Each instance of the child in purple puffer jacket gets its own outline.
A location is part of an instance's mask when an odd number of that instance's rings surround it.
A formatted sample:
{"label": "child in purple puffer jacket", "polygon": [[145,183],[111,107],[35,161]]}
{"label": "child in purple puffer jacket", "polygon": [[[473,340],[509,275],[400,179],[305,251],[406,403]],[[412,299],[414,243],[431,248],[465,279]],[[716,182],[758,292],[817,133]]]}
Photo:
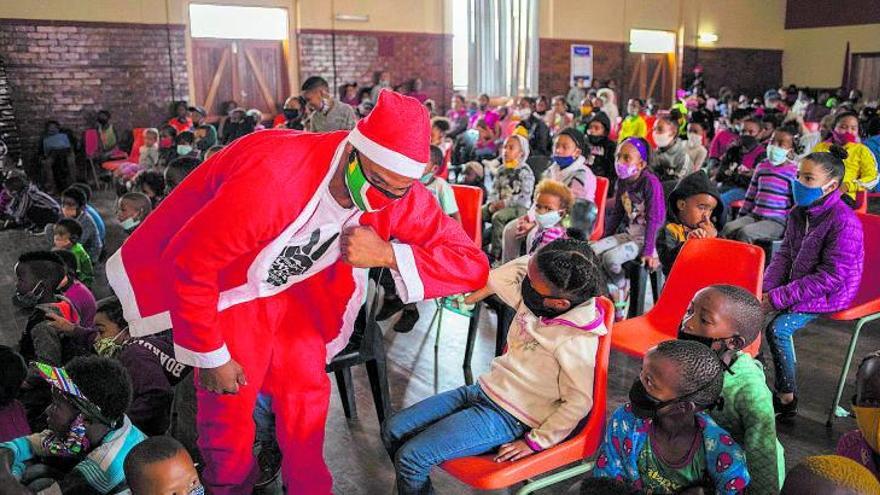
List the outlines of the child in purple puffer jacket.
{"label": "child in purple puffer jacket", "polygon": [[844,163],[847,153],[843,148],[835,145],[827,152],[814,152],[806,156],[799,165],[797,180],[791,184],[795,206],[789,216],[781,248],[773,257],[764,275],[762,306],[766,312],[778,312],[768,327],[766,333],[775,368],[775,389],[774,404],[778,420],[791,421],[797,413],[796,382],[796,360],[792,338],[794,333],[821,314],[839,311],[847,308],[855,297],[862,277],[864,256],[863,230],[860,222],[850,207],[842,201],[839,188],[844,176]]}

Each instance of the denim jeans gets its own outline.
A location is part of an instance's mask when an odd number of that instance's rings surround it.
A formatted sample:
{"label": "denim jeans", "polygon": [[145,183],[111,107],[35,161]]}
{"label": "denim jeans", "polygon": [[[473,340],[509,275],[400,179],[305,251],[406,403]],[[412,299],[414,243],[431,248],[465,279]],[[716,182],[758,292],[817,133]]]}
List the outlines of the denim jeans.
{"label": "denim jeans", "polygon": [[260,393],[258,395],[254,410],[254,420],[256,425],[255,438],[256,441],[267,445],[276,443],[275,426],[275,416],[272,407],[272,400],[270,396]]}
{"label": "denim jeans", "polygon": [[770,350],[774,361],[775,377],[775,388],[778,393],[796,393],[796,356],[793,341],[793,334],[817,318],[817,314],[795,313],[784,312],[777,315],[768,326],[766,334]]}
{"label": "denim jeans", "polygon": [[429,476],[432,467],[450,459],[486,453],[504,444],[520,438],[530,429],[489,399],[477,384],[458,388],[426,399],[399,412],[385,422],[382,429],[382,441],[393,461],[397,477],[397,490],[400,495],[434,493]]}

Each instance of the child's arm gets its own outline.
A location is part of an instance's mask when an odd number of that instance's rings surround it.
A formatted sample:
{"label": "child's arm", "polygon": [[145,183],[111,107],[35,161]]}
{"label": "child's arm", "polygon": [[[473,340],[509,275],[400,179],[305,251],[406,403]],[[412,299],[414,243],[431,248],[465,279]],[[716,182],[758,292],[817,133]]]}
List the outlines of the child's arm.
{"label": "child's arm", "polygon": [[788,280],[793,259],[792,256],[793,250],[791,244],[791,240],[794,236],[793,229],[795,228],[793,220],[790,217],[787,221],[780,248],[772,257],[768,266],[765,270],[763,285],[763,292],[765,293],[780,286]]}
{"label": "child's arm", "polygon": [[525,437],[526,443],[536,452],[553,446],[565,439],[591,410],[593,403],[592,395],[595,365],[595,357],[599,340],[591,335],[572,338],[558,346],[555,352],[556,358],[560,366],[558,385],[560,393],[560,405],[540,426],[531,430]]}
{"label": "child's arm", "polygon": [[624,210],[622,198],[620,192],[620,187],[618,184],[618,192],[615,197],[614,206],[608,214],[606,219],[605,230],[602,235],[603,238],[613,235],[618,231],[621,222],[624,216]]}
{"label": "child's arm", "polygon": [[754,201],[757,193],[759,172],[760,164],[751,179],[744,199],[744,203],[739,213],[740,216],[744,216],[750,213],[754,206]]}
{"label": "child's arm", "polygon": [[772,394],[767,386],[762,382],[740,390],[730,406],[734,408],[742,423],[744,429],[743,448],[747,457],[750,475],[753,479],[749,489],[754,493],[777,493],[781,487],[778,465],[778,459],[782,453],[777,451],[780,447],[777,441],[777,435],[775,415],[772,405]]}
{"label": "child's arm", "polygon": [[865,145],[855,147],[851,147],[853,153],[857,155],[856,158],[858,160],[859,168],[858,177],[850,181],[844,182],[846,192],[853,192],[867,189],[869,190],[876,186],[878,182],[878,171],[876,161],[872,153]]}
{"label": "child's arm", "polygon": [[518,307],[522,299],[521,292],[521,284],[527,273],[529,256],[524,256],[513,260],[495,269],[490,272],[487,285],[481,289],[477,290],[464,299],[466,304],[473,304],[482,300],[491,295],[496,294],[506,304],[515,309]]}
{"label": "child's arm", "polygon": [[750,485],[751,478],[747,467],[745,453],[726,431],[716,425],[711,427],[707,426],[703,432],[706,455],[706,471],[715,484],[715,494],[737,495],[745,493],[746,487]]}
{"label": "child's arm", "polygon": [[654,258],[656,255],[656,242],[659,231],[663,226],[666,214],[663,189],[659,180],[654,176],[650,176],[647,182],[648,188],[645,199],[647,203],[646,212],[646,221],[645,242],[642,253],[642,257]]}
{"label": "child's arm", "polygon": [[628,455],[620,451],[626,443],[627,435],[624,431],[622,419],[623,420],[624,406],[620,406],[613,414],[605,430],[604,440],[599,450],[595,467],[592,473],[593,477],[600,478],[608,478],[630,482],[625,469],[624,463]]}
{"label": "child's arm", "polygon": [[799,302],[833,294],[843,288],[845,284],[856,283],[859,278],[864,254],[863,231],[859,220],[852,215],[849,222],[835,220],[827,235],[827,240],[821,255],[821,261],[814,272],[768,291],[769,300],[775,309],[784,310]]}

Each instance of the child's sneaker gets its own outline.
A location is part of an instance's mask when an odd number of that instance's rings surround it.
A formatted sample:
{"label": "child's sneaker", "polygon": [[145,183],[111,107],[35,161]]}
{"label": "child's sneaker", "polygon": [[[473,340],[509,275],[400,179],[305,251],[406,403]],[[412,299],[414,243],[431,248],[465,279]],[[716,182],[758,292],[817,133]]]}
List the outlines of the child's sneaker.
{"label": "child's sneaker", "polygon": [[405,307],[400,318],[393,327],[393,331],[400,333],[407,333],[412,330],[419,319],[419,312],[415,304],[410,304]]}
{"label": "child's sneaker", "polygon": [[773,398],[773,404],[776,417],[776,420],[786,424],[791,423],[797,415],[797,408],[798,400],[796,395],[792,401],[786,404],[782,403],[778,396],[774,395]]}

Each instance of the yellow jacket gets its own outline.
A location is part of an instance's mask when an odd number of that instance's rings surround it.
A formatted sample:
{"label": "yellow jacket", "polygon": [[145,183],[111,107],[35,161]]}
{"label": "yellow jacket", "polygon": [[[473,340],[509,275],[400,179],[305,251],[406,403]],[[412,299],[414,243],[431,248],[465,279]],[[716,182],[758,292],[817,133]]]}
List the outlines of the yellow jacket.
{"label": "yellow jacket", "polygon": [[[859,143],[847,143],[844,147],[848,154],[847,160],[844,160],[845,172],[842,185],[845,184],[847,193],[851,198],[855,198],[856,191],[861,191],[872,188],[878,184],[878,175],[877,164],[874,157],[869,148],[863,144]],[[816,152],[828,152],[832,143],[822,141],[811,151]]]}

